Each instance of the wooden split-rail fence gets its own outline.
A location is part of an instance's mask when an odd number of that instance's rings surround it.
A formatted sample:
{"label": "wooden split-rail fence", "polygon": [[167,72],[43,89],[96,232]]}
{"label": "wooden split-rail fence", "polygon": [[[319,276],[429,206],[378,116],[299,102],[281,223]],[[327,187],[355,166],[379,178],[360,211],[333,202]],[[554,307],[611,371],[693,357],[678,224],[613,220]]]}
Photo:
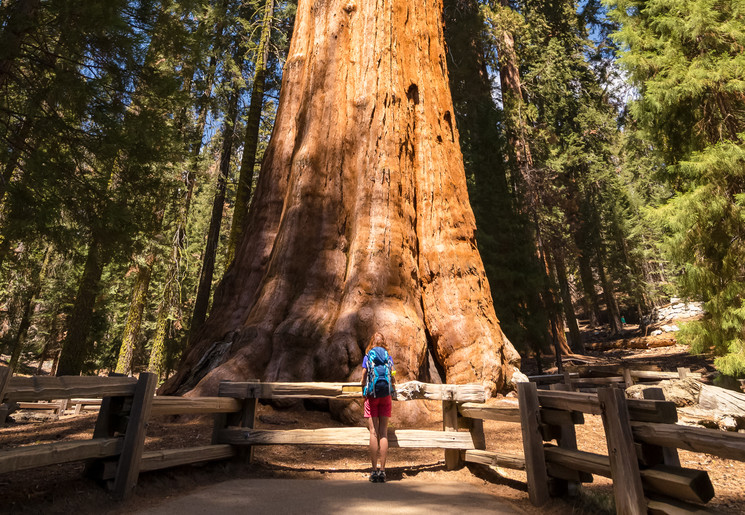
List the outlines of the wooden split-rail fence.
{"label": "wooden split-rail fence", "polygon": [[[452,469],[470,463],[524,470],[530,502],[540,507],[552,496],[566,494],[597,475],[611,478],[618,514],[660,513],[694,513],[715,495],[707,471],[680,467],[677,449],[716,455],[724,458],[745,461],[745,435],[676,425],[677,413],[674,404],[663,399],[661,390],[648,390],[647,399],[626,399],[622,388],[600,388],[597,393],[565,391],[570,386],[557,384],[550,390],[539,390],[535,382],[518,384],[518,403],[488,401],[480,385],[438,385],[410,382],[397,387],[397,401],[428,400],[443,402],[443,430],[390,429],[389,446],[393,447],[443,448],[446,467]],[[139,473],[192,463],[227,459],[250,460],[255,445],[368,445],[368,430],[359,427],[310,429],[274,430],[255,428],[258,399],[360,399],[360,385],[348,383],[291,383],[223,382],[216,397],[191,398],[155,396],[155,376],[143,373],[140,378],[60,377],[12,378],[1,401],[22,402],[79,398],[102,398],[92,440],[63,442],[0,450],[0,473],[80,460],[89,462],[85,473],[108,482],[117,497],[125,498],[134,490]],[[191,448],[143,451],[148,419],[157,415],[214,414],[215,420],[212,445]],[[483,420],[513,422],[523,435],[523,454],[513,455],[486,449]],[[584,423],[584,414],[601,415],[609,453],[604,455],[578,450],[575,425]]]}
{"label": "wooden split-rail fence", "polygon": [[661,371],[659,367],[654,365],[637,365],[633,368],[625,365],[580,365],[566,366],[562,374],[548,374],[529,376],[530,381],[543,386],[560,383],[567,385],[571,391],[590,392],[596,392],[598,388],[611,386],[627,388],[636,384],[646,384],[655,383],[666,380],[684,379],[688,378],[701,380],[702,373],[692,373],[690,369],[681,367],[675,372]]}

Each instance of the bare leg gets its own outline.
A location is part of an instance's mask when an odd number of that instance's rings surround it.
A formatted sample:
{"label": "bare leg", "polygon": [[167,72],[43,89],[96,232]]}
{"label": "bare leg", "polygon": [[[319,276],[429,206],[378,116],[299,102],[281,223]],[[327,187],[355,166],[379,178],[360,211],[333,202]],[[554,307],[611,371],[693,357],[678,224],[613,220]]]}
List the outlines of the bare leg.
{"label": "bare leg", "polygon": [[387,433],[389,417],[379,417],[377,426],[378,442],[380,465],[380,470],[385,471],[385,467],[388,448],[388,440]]}
{"label": "bare leg", "polygon": [[[379,445],[377,432],[378,418],[371,417],[367,419],[368,423],[368,427],[370,432],[369,449],[370,457],[373,471],[377,470],[378,457],[379,453]],[[387,447],[387,440],[386,442],[386,449]]]}

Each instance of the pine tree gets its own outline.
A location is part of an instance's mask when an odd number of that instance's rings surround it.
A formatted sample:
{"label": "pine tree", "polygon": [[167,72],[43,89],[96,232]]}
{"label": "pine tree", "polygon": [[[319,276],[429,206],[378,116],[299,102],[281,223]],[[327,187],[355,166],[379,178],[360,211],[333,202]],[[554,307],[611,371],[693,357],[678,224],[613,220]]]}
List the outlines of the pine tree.
{"label": "pine tree", "polygon": [[742,171],[745,166],[745,82],[743,78],[745,39],[745,5],[738,1],[689,0],[673,3],[657,0],[644,1],[608,1],[612,15],[622,26],[616,36],[627,48],[621,59],[640,95],[631,108],[632,115],[652,141],[664,162],[658,175],[666,180],[674,195],[658,208],[654,216],[664,235],[663,247],[667,257],[680,271],[678,284],[683,295],[704,300],[707,315],[703,320],[685,325],[679,334],[679,341],[690,344],[693,352],[714,351],[718,356],[714,364],[725,374],[745,376],[745,270],[743,263],[745,225],[743,221]]}

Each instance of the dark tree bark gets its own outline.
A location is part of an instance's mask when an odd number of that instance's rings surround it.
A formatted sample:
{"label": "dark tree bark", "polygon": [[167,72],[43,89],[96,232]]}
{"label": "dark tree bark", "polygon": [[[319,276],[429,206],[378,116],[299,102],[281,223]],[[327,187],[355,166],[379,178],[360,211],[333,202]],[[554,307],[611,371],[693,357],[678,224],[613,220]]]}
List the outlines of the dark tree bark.
{"label": "dark tree bark", "polygon": [[256,378],[269,381],[359,380],[364,346],[376,330],[384,334],[401,380],[428,378],[426,357],[428,348],[450,383],[481,382],[493,391],[505,388],[520,358],[501,331],[474,238],[474,221],[470,207],[448,85],[440,1],[413,0],[375,4],[347,0],[322,3],[300,0],[285,72],[277,120],[264,160],[245,235],[215,297],[212,313],[176,373],[164,386],[163,392],[214,392],[220,380]]}
{"label": "dark tree bark", "polygon": [[556,357],[557,367],[561,370],[561,356],[566,355],[571,353],[564,328],[564,320],[562,307],[556,292],[558,282],[555,271],[556,269],[553,261],[554,253],[550,254],[547,251],[549,245],[544,245],[539,238],[539,243],[538,248],[543,250],[540,255],[545,266],[545,279],[543,297],[548,315],[551,334],[551,339],[554,349]]}
{"label": "dark tree bark", "polygon": [[[228,80],[229,92],[227,111],[223,119],[223,128],[222,141],[215,193],[200,274],[199,282],[189,330],[189,342],[193,342],[195,335],[199,333],[204,323],[207,314],[212,291],[212,282],[226,195],[227,183],[235,136],[235,126],[238,115],[238,105],[242,89],[240,85],[241,81],[239,76],[233,76]],[[239,36],[235,36],[234,43],[233,61],[241,71],[246,48],[241,44]]]}
{"label": "dark tree bark", "polygon": [[579,253],[577,257],[578,265],[583,293],[583,306],[589,321],[589,325],[592,329],[598,326],[600,318],[600,312],[595,287],[595,282],[592,270],[590,257],[587,253],[584,247],[580,246],[578,241]]}
{"label": "dark tree bark", "polygon": [[575,353],[584,354],[585,349],[574,311],[564,258],[560,250],[555,253],[555,257],[554,261],[556,269],[556,273],[562,298],[562,306],[567,325],[569,329],[571,350]]}
{"label": "dark tree bark", "polygon": [[237,117],[239,95],[237,90],[231,94],[228,111],[223,126],[223,140],[220,153],[220,160],[217,173],[217,182],[203,258],[196,298],[191,320],[189,341],[193,341],[194,335],[198,334],[204,323],[206,317],[212,290],[212,282],[226,195],[227,179],[230,167],[234,134],[234,128]]}
{"label": "dark tree bark", "polygon": [[100,289],[100,281],[104,266],[104,261],[101,255],[102,249],[98,239],[94,236],[89,248],[83,273],[79,285],[72,312],[68,320],[67,333],[62,348],[57,369],[57,375],[79,375],[83,370],[85,361],[89,351],[88,338],[90,323],[92,317],[94,304]]}
{"label": "dark tree bark", "polygon": [[[507,135],[511,152],[508,157],[513,170],[513,187],[521,200],[520,207],[524,215],[531,219],[533,241],[540,274],[542,274],[543,288],[538,293],[542,307],[547,316],[546,337],[557,350],[557,355],[569,353],[569,346],[567,341],[555,286],[557,282],[553,276],[551,262],[551,249],[545,240],[539,214],[543,202],[539,174],[534,164],[524,112],[525,108],[518,58],[513,34],[505,28],[499,35],[498,48],[501,92],[506,118]],[[512,9],[508,0],[499,0],[503,9]]]}
{"label": "dark tree bark", "polygon": [[605,302],[609,325],[612,333],[616,334],[620,332],[622,327],[618,305],[615,296],[615,291],[611,279],[608,278],[605,272],[605,261],[604,248],[602,244],[597,246],[596,252],[597,266],[599,276],[603,290],[603,295]]}
{"label": "dark tree bark", "polygon": [[31,325],[31,319],[37,303],[36,300],[40,293],[49,270],[50,262],[52,255],[52,248],[48,247],[45,253],[44,259],[37,274],[35,272],[30,280],[31,284],[24,305],[22,317],[14,338],[11,344],[12,353],[9,366],[14,373],[18,371],[21,355],[25,344],[28,331]]}
{"label": "dark tree bark", "polygon": [[[180,275],[182,271],[182,263],[186,250],[186,228],[196,181],[196,171],[204,137],[204,133],[215,79],[217,61],[216,54],[223,51],[222,39],[225,26],[225,15],[219,19],[215,27],[215,41],[207,70],[203,89],[199,95],[198,110],[199,114],[194,129],[194,138],[189,143],[187,150],[190,156],[184,176],[184,185],[185,193],[182,201],[178,207],[179,211],[171,246],[171,254],[162,291],[161,300],[157,310],[155,335],[152,344],[148,367],[148,371],[157,374],[159,378],[163,377],[166,354],[165,338],[170,326],[171,311],[175,309],[180,313],[178,305],[180,301]],[[227,1],[223,0],[221,8],[226,9]]]}
{"label": "dark tree bark", "polygon": [[231,264],[234,258],[236,245],[243,233],[250,200],[255,166],[261,116],[263,104],[266,75],[274,4],[274,0],[267,0],[262,25],[262,31],[257,56],[251,92],[250,104],[247,116],[242,159],[237,187],[235,204],[233,217],[228,245],[227,262]]}

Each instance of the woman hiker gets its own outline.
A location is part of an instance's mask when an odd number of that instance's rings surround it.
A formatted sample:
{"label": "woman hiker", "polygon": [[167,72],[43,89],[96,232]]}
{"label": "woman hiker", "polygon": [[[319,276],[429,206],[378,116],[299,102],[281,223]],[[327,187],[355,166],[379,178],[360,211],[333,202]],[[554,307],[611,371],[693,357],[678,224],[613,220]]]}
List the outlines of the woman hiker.
{"label": "woman hiker", "polygon": [[372,471],[369,478],[370,482],[386,482],[385,467],[388,448],[387,430],[392,406],[392,394],[395,390],[393,362],[384,346],[386,341],[383,335],[376,332],[368,343],[362,365],[364,370],[361,382],[364,398],[364,416],[367,420],[370,433],[369,449],[372,466]]}

